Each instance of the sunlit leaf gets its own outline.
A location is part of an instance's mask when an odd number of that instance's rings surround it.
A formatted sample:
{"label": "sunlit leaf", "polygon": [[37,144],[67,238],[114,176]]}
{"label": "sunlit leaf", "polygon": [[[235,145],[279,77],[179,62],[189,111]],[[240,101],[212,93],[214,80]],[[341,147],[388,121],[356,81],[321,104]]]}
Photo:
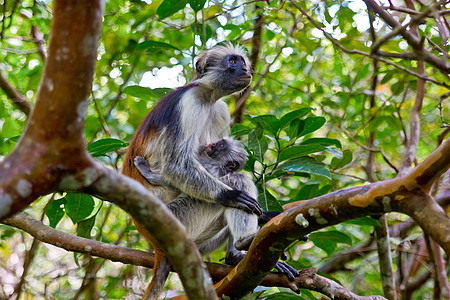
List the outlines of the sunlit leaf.
{"label": "sunlit leaf", "polygon": [[325,147],[320,145],[315,144],[312,144],[308,145],[299,145],[290,147],[283,150],[280,154],[280,161],[283,161],[300,157],[310,154],[322,151],[326,149]]}
{"label": "sunlit leaf", "polygon": [[150,49],[159,48],[166,48],[180,51],[178,48],[168,43],[156,41],[148,40],[138,44],[136,48],[138,50]]}
{"label": "sunlit leaf", "polygon": [[81,237],[88,238],[90,238],[90,234],[93,227],[95,223],[96,215],[95,215],[90,218],[80,221],[77,225],[77,235]]}
{"label": "sunlit leaf", "polygon": [[125,142],[117,139],[110,138],[106,138],[94,142],[87,147],[88,152],[94,157],[102,156],[109,152],[117,150],[122,148],[128,146],[128,143]]}
{"label": "sunlit leaf", "polygon": [[325,177],[331,180],[331,174],[324,163],[318,162],[313,159],[314,158],[308,157],[302,157],[295,159],[291,160],[284,163],[277,168],[277,170],[281,170],[285,172],[293,172],[291,173],[298,172],[305,173],[313,175],[317,175]]}
{"label": "sunlit leaf", "polygon": [[174,14],[185,7],[187,4],[187,0],[164,0],[159,7],[158,6],[157,13],[158,15],[161,20]]}
{"label": "sunlit leaf", "polygon": [[56,228],[56,227],[59,222],[63,217],[65,213],[64,208],[63,206],[66,201],[65,198],[60,198],[62,199],[57,199],[52,201],[47,207],[45,213],[49,220],[49,225],[54,228]]}
{"label": "sunlit leaf", "polygon": [[95,204],[94,199],[90,195],[78,193],[69,193],[65,196],[66,201],[64,205],[65,211],[72,221],[75,224],[79,222],[89,216],[92,212]]}

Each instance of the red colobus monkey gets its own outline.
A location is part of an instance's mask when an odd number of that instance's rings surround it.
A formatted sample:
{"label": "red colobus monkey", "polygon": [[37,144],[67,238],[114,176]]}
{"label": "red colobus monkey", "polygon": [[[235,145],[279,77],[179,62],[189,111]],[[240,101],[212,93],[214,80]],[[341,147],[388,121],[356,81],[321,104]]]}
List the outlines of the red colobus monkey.
{"label": "red colobus monkey", "polygon": [[[255,233],[257,229],[257,217],[263,213],[256,199],[256,190],[253,183],[247,185],[243,182],[239,189],[229,186],[205,168],[201,161],[202,157],[198,150],[201,146],[216,142],[228,136],[230,125],[230,116],[227,105],[220,98],[227,95],[240,92],[251,83],[250,64],[243,49],[230,43],[215,47],[200,54],[196,64],[197,78],[190,83],[175,90],[161,99],[143,121],[134,135],[126,154],[123,169],[123,173],[141,182],[157,197],[163,200],[184,224],[188,234],[198,245],[202,253],[207,253],[215,249],[232,230],[234,238],[241,239]],[[170,265],[150,233],[135,222],[137,229],[155,246],[155,257],[154,276],[146,292],[147,299],[156,299],[161,291],[169,271]],[[166,185],[151,185],[134,165],[134,159],[140,155],[148,162],[152,172],[159,175]],[[227,252],[228,261],[235,262],[241,259],[231,240]],[[215,217],[228,215],[217,223]],[[294,269],[290,274],[298,275]],[[283,267],[282,272],[289,274]],[[202,208],[200,214],[198,207]]]}

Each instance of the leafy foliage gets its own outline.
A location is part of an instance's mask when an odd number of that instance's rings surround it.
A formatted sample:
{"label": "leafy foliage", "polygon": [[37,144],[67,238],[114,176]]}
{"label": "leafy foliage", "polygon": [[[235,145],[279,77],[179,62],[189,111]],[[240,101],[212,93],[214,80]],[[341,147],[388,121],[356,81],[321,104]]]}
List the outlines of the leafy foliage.
{"label": "leafy foliage", "polygon": [[[121,167],[124,150],[136,129],[157,100],[174,88],[194,79],[193,57],[202,50],[222,40],[237,42],[254,51],[251,38],[261,41],[258,58],[254,66],[254,89],[247,100],[244,121],[233,126],[232,135],[241,140],[250,154],[245,170],[255,179],[259,192],[258,200],[264,209],[281,211],[283,204],[294,201],[304,201],[336,190],[366,183],[367,175],[364,168],[373,147],[374,180],[381,180],[396,177],[396,168],[401,164],[408,135],[408,122],[417,89],[417,78],[392,65],[381,63],[376,70],[372,58],[343,52],[332,44],[322,33],[289,2],[279,1],[264,2],[184,0],[142,1],[132,0],[107,0],[105,4],[104,21],[90,105],[87,111],[85,133],[89,152],[98,159],[116,169]],[[36,46],[48,46],[53,5],[46,1],[4,1],[0,55],[0,72],[14,88],[30,102],[34,103],[44,68],[44,61]],[[98,240],[134,248],[147,249],[147,244],[137,233],[126,214],[116,207],[97,204],[101,201],[86,195],[69,193],[61,198],[44,197],[26,211],[38,218],[45,211],[44,224],[90,239],[93,231]],[[311,234],[309,242],[293,244],[288,250],[288,263],[299,268],[320,267],[337,256],[369,239],[373,227],[380,225],[374,218],[366,217],[339,224]],[[77,256],[81,263],[78,267],[70,254],[62,254],[46,247],[39,247],[22,290],[29,298],[37,298],[47,292],[55,299],[72,299],[84,275],[83,267],[95,262],[93,258]],[[373,44],[367,10],[362,1],[296,1],[299,5],[346,49],[370,52],[368,45]],[[149,274],[130,267],[106,262],[94,277],[100,297],[111,299],[136,298],[145,287]],[[448,91],[441,85],[428,82],[421,115],[421,136],[416,160],[421,161],[435,148],[443,118],[448,124],[450,114],[448,102],[442,101],[442,113],[436,108],[439,96]],[[380,277],[372,255],[365,253],[341,269],[355,271],[350,273],[336,271],[333,275],[345,286],[360,295],[381,294]],[[10,153],[19,141],[26,124],[26,115],[14,105],[6,94],[0,91],[0,161]],[[6,270],[17,283],[21,277],[15,270],[22,268],[15,262],[27,246],[30,238],[7,226],[0,225],[0,256],[10,259],[0,260],[0,271]],[[314,299],[320,296],[304,289],[298,297],[284,289],[261,290],[266,299]],[[420,34],[439,46],[444,44],[431,17],[420,26]],[[402,54],[410,49],[404,39],[399,37],[383,43],[382,51]],[[393,237],[399,247],[419,247],[418,229],[413,229],[410,239]],[[449,81],[446,76],[427,63],[426,70],[428,76],[439,82]],[[424,299],[433,297],[433,290],[427,283],[414,293],[414,298]],[[378,38],[390,33],[390,27],[377,18],[376,34]],[[414,71],[417,61],[393,58],[393,63]],[[395,263],[413,258],[408,250],[393,252]],[[10,283],[2,282],[1,295],[8,297],[15,287]],[[400,215],[390,215],[389,225],[398,224],[406,218]],[[255,24],[260,16],[263,22],[261,36],[256,35]],[[396,12],[396,17],[403,23],[408,21],[407,14]],[[223,256],[223,252],[210,255],[216,262]],[[376,90],[370,89],[376,75],[379,81]],[[229,96],[230,111],[234,109],[235,98]],[[372,133],[374,143],[368,144]],[[441,55],[434,47],[432,53]]]}

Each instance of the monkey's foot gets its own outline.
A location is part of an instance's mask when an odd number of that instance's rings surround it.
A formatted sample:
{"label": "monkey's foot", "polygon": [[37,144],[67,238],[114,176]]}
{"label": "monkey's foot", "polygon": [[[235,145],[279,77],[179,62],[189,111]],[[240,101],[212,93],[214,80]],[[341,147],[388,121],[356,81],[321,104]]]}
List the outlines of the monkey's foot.
{"label": "monkey's foot", "polygon": [[286,275],[290,281],[293,281],[295,277],[299,276],[299,272],[295,269],[287,264],[287,263],[278,261],[274,268],[279,272]]}
{"label": "monkey's foot", "polygon": [[134,160],[134,164],[141,173],[142,174],[145,176],[147,173],[151,174],[150,170],[150,166],[147,160],[144,158],[140,156],[136,156]]}
{"label": "monkey's foot", "polygon": [[234,243],[235,248],[238,250],[248,250],[256,235],[256,233],[249,236],[241,238]]}
{"label": "monkey's foot", "polygon": [[234,252],[227,253],[225,257],[225,263],[231,265],[237,265],[245,256],[246,255],[238,251],[232,251]]}

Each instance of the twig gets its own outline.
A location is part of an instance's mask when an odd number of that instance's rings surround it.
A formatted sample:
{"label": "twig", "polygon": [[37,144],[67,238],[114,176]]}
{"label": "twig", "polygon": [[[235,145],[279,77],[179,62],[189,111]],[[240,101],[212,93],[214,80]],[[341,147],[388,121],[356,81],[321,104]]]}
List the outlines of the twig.
{"label": "twig", "polygon": [[[425,93],[425,86],[426,82],[422,79],[418,79],[417,84],[417,91],[415,101],[412,109],[410,112],[410,134],[403,158],[403,159],[398,176],[402,176],[411,170],[412,164],[415,158],[416,152],[420,137],[420,113]],[[425,74],[425,65],[423,61],[419,60],[417,63],[417,69],[418,73]],[[418,25],[413,25],[411,28],[412,34],[418,37],[419,36]],[[412,0],[406,0],[406,3],[409,9],[414,9],[414,5]]]}
{"label": "twig", "polygon": [[[406,29],[407,27],[416,25],[425,17],[429,14],[433,12],[434,8],[439,6],[442,4],[439,2],[433,4],[429,6],[423,11],[419,13],[419,12],[406,24],[402,26],[401,24],[397,23],[396,27],[391,25],[396,23],[390,21],[388,23],[386,19],[390,20],[391,19],[385,16],[390,16],[388,13],[384,14],[379,16],[385,21],[394,29],[382,38],[376,41],[372,46],[372,51],[377,52],[381,45],[401,33],[409,36],[409,34]],[[414,41],[413,44],[419,46],[416,39],[411,37],[411,41]],[[370,6],[372,2],[367,2],[365,3],[373,9],[373,6]],[[415,11],[414,9],[408,8],[408,11]],[[444,2],[447,0],[443,0],[440,2]]]}
{"label": "twig", "polygon": [[[257,81],[253,86],[246,89],[244,93],[236,104],[233,113],[230,115],[234,118],[244,104],[246,100],[250,95],[250,93],[254,90],[260,85],[267,74],[268,74],[271,67],[274,64],[281,54],[283,49],[288,45],[288,40],[287,38],[285,43],[280,49],[270,64],[266,67],[265,71],[261,74]],[[292,27],[290,28],[289,33],[289,37],[291,37],[297,27],[297,20],[295,14],[293,14],[294,23]]]}
{"label": "twig", "polygon": [[439,109],[441,121],[441,126],[439,127],[443,128],[447,128],[450,127],[450,124],[449,124],[444,121],[443,114],[443,109],[442,102],[443,102],[445,98],[441,97],[439,102],[437,106],[438,110]]}
{"label": "twig", "polygon": [[[442,59],[426,50],[423,47],[423,41],[418,34],[416,35],[408,31],[396,20],[388,13],[384,10],[373,0],[364,0],[365,3],[383,19],[383,21],[393,28],[393,31],[387,36],[401,34],[402,36],[419,56],[425,61],[429,63],[437,68],[446,74],[450,73],[450,65],[447,61],[443,61]],[[419,15],[412,18],[411,25],[413,20],[417,20],[421,19],[424,15],[428,14],[428,11],[432,11],[434,8],[447,2],[449,0],[441,0],[441,1],[434,3],[428,7]],[[377,52],[379,44],[372,47],[372,52]]]}
{"label": "twig", "polygon": [[0,74],[0,87],[10,99],[17,108],[19,109],[28,116],[30,113],[32,108],[32,104],[25,97],[25,96],[21,94],[16,90],[14,88],[8,81],[6,77],[5,78],[1,72]]}
{"label": "twig", "polygon": [[392,267],[392,261],[389,232],[388,229],[386,214],[384,214],[378,219],[381,226],[374,227],[374,230],[376,238],[377,248],[379,259],[380,272],[383,290],[384,294],[388,299],[392,300],[396,299],[395,286],[394,281],[394,277]]}
{"label": "twig", "polygon": [[351,50],[346,48],[342,45],[334,38],[328,33],[310,16],[293,0],[290,0],[295,7],[300,10],[302,14],[308,18],[313,25],[321,31],[330,42],[339,49],[349,54],[357,54],[377,59],[385,63],[393,66],[409,74],[427,81],[450,89],[450,85],[444,82],[440,82],[434,79],[418,73],[385,59],[379,55],[374,54],[365,52],[358,50]]}

